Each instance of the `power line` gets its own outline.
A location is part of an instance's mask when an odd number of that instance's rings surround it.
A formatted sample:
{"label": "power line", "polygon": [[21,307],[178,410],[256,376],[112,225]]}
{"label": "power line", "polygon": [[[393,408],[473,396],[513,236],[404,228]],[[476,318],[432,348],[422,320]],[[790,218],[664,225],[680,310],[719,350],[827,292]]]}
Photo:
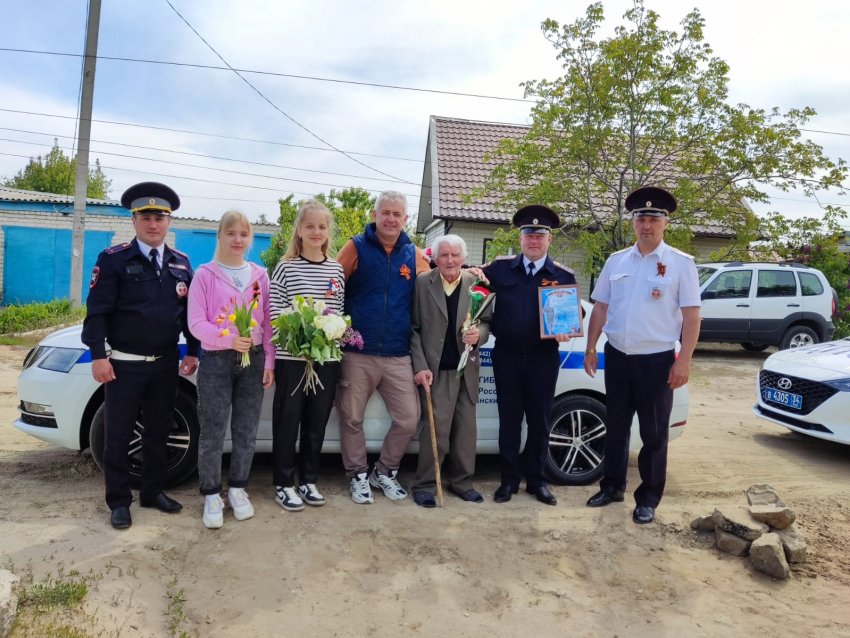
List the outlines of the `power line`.
{"label": "power line", "polygon": [[[235,183],[222,182],[218,180],[212,180],[176,175],[170,173],[166,174],[134,169],[112,166],[101,165],[102,168],[107,169],[146,175],[206,183],[225,186],[233,186],[265,191],[280,192],[282,190],[286,192],[292,192],[287,189],[283,189],[251,185]],[[16,157],[26,159],[31,159],[31,156],[10,153],[0,152],[0,156]],[[381,192],[376,189],[362,189],[371,192]],[[405,195],[408,197],[419,199],[419,195]],[[346,189],[351,187],[342,187]]]}
{"label": "power line", "polygon": [[[165,164],[220,172],[239,175],[284,181],[291,181],[306,184],[336,188],[353,188],[349,185],[343,185],[318,182],[294,178],[260,174],[242,171],[197,165],[188,163],[157,159],[103,151],[95,151],[99,154],[130,159],[147,161]],[[43,146],[43,143],[18,140],[6,138],[0,138],[0,141],[39,146]],[[68,146],[56,146],[64,150],[71,150]],[[381,192],[381,189],[363,189],[375,192]],[[418,197],[418,195],[404,193],[409,197]]]}
{"label": "power line", "polygon": [[[325,152],[337,152],[333,149],[249,138],[238,137],[198,131],[132,123],[109,120],[103,120],[93,118],[89,121],[114,125],[165,131],[240,141],[314,150]],[[424,163],[423,159],[418,159],[350,151],[343,151],[349,155],[357,155],[411,162]],[[64,119],[78,119],[73,116],[61,115],[3,108],[0,108],[0,112],[5,112]]]}
{"label": "power line", "polygon": [[412,183],[389,174],[373,167],[349,155],[329,142],[328,142],[285,112],[280,108],[240,73],[231,66],[218,52],[188,21],[174,6],[170,0],[164,0],[177,15],[219,59],[264,100],[276,110],[292,122],[316,139],[353,161],[380,174],[403,182]]}
{"label": "power line", "polygon": [[[94,139],[92,138],[92,142],[160,152],[171,153],[189,156],[269,167],[338,176],[364,180],[388,182],[386,178],[371,177],[320,170],[273,164],[269,163],[238,159],[169,149]],[[5,127],[0,127],[0,130],[58,138],[70,138],[70,136],[53,133],[48,133]],[[407,182],[395,182],[399,183],[409,183]]]}
{"label": "power line", "polygon": [[[335,83],[369,87],[446,95],[461,97],[507,101],[523,102],[527,103],[533,101],[523,98],[519,98],[434,89],[348,80],[258,70],[216,66],[191,63],[98,55],[97,59],[116,61],[140,63],[195,68],[210,70],[235,71],[243,73],[315,81]],[[67,57],[74,57],[78,54],[51,51],[9,48],[0,47],[0,51],[33,54]]]}

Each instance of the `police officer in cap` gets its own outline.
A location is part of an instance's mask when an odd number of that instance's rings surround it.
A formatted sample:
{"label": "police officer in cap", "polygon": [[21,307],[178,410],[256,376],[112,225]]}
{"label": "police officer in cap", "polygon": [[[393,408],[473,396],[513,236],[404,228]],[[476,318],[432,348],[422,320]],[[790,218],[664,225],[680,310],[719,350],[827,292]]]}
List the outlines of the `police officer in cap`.
{"label": "police officer in cap", "polygon": [[521,478],[519,466],[522,422],[525,415],[528,426],[525,454],[527,459],[526,490],[544,504],[556,505],[556,500],[547,487],[544,472],[547,458],[551,411],[560,364],[559,342],[570,340],[568,335],[559,335],[554,339],[542,339],[540,333],[539,288],[543,286],[575,284],[576,280],[571,270],[553,261],[547,254],[552,240],[551,231],[560,227],[560,219],[554,211],[542,205],[530,205],[522,208],[514,215],[513,222],[520,230],[522,254],[515,257],[500,257],[480,269],[470,269],[473,274],[483,273],[498,294],[490,327],[497,339],[492,354],[500,423],[499,443],[502,472],[501,483],[493,499],[498,503],[508,502],[519,489]]}
{"label": "police officer in cap", "polygon": [[[173,419],[179,374],[190,375],[197,369],[198,342],[187,329],[187,296],[193,273],[188,256],[164,244],[172,213],[181,204],[177,195],[169,186],[148,181],[131,187],[122,195],[121,204],[131,211],[136,237],[130,242],[114,246],[101,252],[92,272],[82,339],[91,351],[93,378],[105,385],[104,466],[107,504],[111,511],[111,525],[118,529],[131,526],[128,456],[140,408],[144,425],[141,444],[143,457],[140,505],[169,513],[178,512],[182,506],[162,493],[168,465],[167,442]],[[181,331],[186,339],[187,353],[180,364],[178,342]]]}
{"label": "police officer in cap", "polygon": [[[636,244],[611,255],[604,266],[592,295],[596,302],[590,318],[584,367],[590,376],[595,376],[599,361],[595,346],[602,331],[606,333],[604,368],[607,402],[607,435],[605,443],[605,474],[600,483],[600,491],[586,503],[592,508],[624,501],[628,463],[630,434],[633,417],[637,413],[643,445],[637,460],[642,483],[635,491],[634,521],[643,524],[652,522],[665,487],[668,440],[674,389],[687,384],[691,359],[699,335],[701,303],[697,271],[692,257],[667,245],[663,240],[664,231],[677,207],[677,200],[663,188],[643,187],[632,192],[625,201],[626,211],[632,213]],[[681,351],[676,359],[675,346],[681,334]]]}

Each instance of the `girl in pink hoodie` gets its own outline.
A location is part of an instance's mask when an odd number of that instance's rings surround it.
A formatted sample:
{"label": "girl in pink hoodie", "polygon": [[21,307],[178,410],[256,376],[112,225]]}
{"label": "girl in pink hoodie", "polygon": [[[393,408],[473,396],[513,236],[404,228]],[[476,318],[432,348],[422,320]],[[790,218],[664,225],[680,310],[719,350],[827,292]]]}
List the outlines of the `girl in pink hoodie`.
{"label": "girl in pink hoodie", "polygon": [[[243,213],[233,210],[225,213],[219,225],[217,247],[213,260],[197,269],[189,290],[188,303],[188,322],[191,333],[201,341],[202,352],[197,383],[200,430],[198,461],[201,494],[205,496],[203,523],[209,529],[223,526],[223,502],[221,498],[221,461],[228,422],[231,427],[232,453],[230,466],[228,498],[238,521],[251,518],[254,512],[245,490],[253,457],[264,390],[274,383],[275,351],[272,341],[269,306],[269,276],[264,268],[244,260],[244,255],[253,242],[252,226]],[[248,306],[256,295],[259,305],[251,312],[255,325],[249,337],[240,337],[235,325],[227,318],[234,312],[234,302]],[[242,353],[249,352],[250,364],[242,367]]]}

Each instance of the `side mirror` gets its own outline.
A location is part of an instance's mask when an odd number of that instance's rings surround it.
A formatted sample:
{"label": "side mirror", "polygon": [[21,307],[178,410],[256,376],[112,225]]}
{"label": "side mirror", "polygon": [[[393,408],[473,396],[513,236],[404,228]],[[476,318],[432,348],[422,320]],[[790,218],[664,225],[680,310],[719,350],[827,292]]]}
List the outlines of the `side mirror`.
{"label": "side mirror", "polygon": [[701,295],[701,299],[704,300],[713,299],[717,299],[717,292],[713,290],[711,291],[705,290],[707,291],[702,292]]}

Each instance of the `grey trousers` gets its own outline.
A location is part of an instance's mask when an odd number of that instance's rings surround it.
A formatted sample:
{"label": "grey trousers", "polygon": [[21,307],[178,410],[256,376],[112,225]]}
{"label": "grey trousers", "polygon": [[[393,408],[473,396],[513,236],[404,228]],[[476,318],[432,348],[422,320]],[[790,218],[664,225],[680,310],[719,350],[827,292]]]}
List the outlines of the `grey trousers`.
{"label": "grey trousers", "polygon": [[255,448],[260,413],[264,391],[262,384],[265,356],[264,351],[250,353],[250,366],[241,368],[238,353],[232,350],[203,351],[198,372],[198,411],[200,423],[200,434],[198,454],[198,465],[201,495],[211,495],[221,493],[221,461],[228,422],[231,427],[232,451],[228,483],[230,487],[244,488],[247,484]]}
{"label": "grey trousers", "polygon": [[[477,437],[476,402],[471,399],[464,379],[456,379],[456,370],[438,370],[435,375],[431,390],[431,394],[441,474],[453,492],[462,493],[473,488],[472,482],[475,466]],[[411,485],[411,491],[425,491],[433,494],[436,490],[436,473],[430,431],[426,393],[421,387],[422,417],[420,424],[418,466],[415,478]]]}

